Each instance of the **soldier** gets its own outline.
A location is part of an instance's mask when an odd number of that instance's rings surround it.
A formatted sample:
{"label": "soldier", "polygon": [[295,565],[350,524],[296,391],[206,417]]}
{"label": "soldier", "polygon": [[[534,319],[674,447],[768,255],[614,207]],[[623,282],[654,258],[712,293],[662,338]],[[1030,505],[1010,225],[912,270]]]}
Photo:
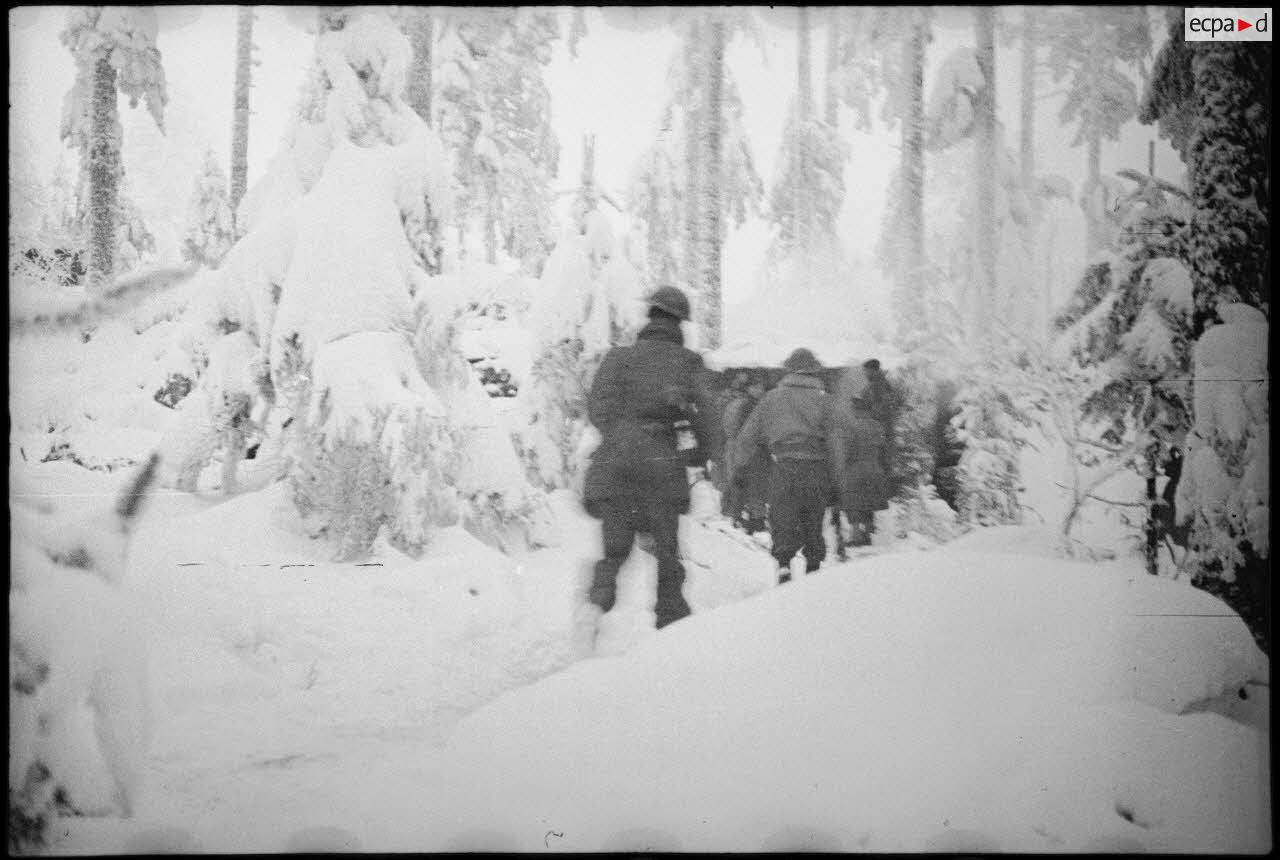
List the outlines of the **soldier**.
{"label": "soldier", "polygon": [[815,572],[826,555],[822,529],[824,513],[832,489],[831,468],[835,460],[832,401],[818,375],[823,368],[811,351],[802,348],[794,350],[783,364],[788,373],[757,405],[735,440],[734,458],[746,462],[755,447],[765,445],[772,461],[769,495],[769,514],[773,556],[779,567],[779,584],[789,581],[791,558],[803,548],[807,573]]}
{"label": "soldier", "polygon": [[691,613],[682,591],[685,572],[679,560],[678,518],[688,511],[690,498],[687,466],[705,466],[709,443],[713,438],[715,414],[706,383],[706,370],[701,356],[684,347],[680,322],[690,320],[689,299],[678,289],[665,285],[649,296],[649,322],[639,333],[635,345],[612,348],[606,355],[592,383],[588,404],[589,420],[601,432],[602,442],[594,453],[585,478],[584,499],[588,513],[601,521],[605,557],[595,564],[590,600],[603,614],[615,605],[617,573],[629,555],[637,532],[652,534],[658,565],[656,625],[659,629]]}

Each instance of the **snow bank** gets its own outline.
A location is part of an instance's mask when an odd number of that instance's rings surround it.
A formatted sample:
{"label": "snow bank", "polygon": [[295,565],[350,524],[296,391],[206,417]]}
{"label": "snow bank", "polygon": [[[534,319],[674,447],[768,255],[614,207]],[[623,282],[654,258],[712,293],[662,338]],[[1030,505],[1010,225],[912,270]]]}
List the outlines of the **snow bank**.
{"label": "snow bank", "polygon": [[834,568],[754,599],[696,616],[649,638],[623,657],[588,661],[505,697],[467,718],[452,737],[443,767],[462,775],[447,817],[457,833],[484,826],[525,851],[551,840],[561,850],[655,849],[732,851],[816,847],[834,851],[1045,850],[1265,851],[1270,845],[1265,737],[1211,713],[1175,716],[1195,701],[1267,676],[1267,665],[1242,622],[1215,599],[1189,587],[1081,564],[964,552],[896,555]]}

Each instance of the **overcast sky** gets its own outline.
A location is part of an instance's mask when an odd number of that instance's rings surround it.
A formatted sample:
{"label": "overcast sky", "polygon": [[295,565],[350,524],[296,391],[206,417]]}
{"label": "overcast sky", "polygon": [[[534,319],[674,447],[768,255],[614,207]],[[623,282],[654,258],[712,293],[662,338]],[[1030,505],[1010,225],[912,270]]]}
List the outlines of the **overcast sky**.
{"label": "overcast sky", "polygon": [[[162,26],[159,42],[168,83],[167,136],[162,137],[143,110],[123,106],[128,191],[150,217],[174,210],[174,202],[188,198],[205,148],[211,148],[224,167],[229,161],[236,7],[160,7]],[[553,123],[562,147],[557,189],[577,184],[584,133],[596,133],[597,178],[608,189],[621,195],[634,162],[657,134],[668,66],[678,41],[670,28],[641,31],[612,27],[595,7],[587,10],[588,31],[574,59],[561,41],[546,75],[552,94]],[[63,97],[73,81],[74,67],[69,53],[57,38],[66,20],[66,7],[26,7],[10,10],[10,169],[48,182],[64,149],[58,138]],[[726,59],[746,102],[744,119],[758,168],[768,188],[788,103],[795,90],[795,32],[782,24],[793,9],[761,7],[761,42],[738,37],[730,47]],[[250,183],[260,175],[281,141],[315,42],[279,7],[259,7],[254,36],[261,64],[255,69],[249,159]],[[847,116],[843,126],[853,154],[848,174],[849,200],[842,218],[842,233],[852,255],[867,255],[878,231],[887,176],[897,160],[896,133],[879,127],[870,134],[853,132]],[[1040,171],[1062,173],[1078,183],[1084,171],[1085,151],[1068,147],[1069,135],[1055,123],[1060,100],[1046,97],[1039,103],[1037,153]],[[971,42],[971,13],[954,7],[942,11],[928,53],[930,70],[958,45]],[[1018,76],[1016,52],[997,50],[998,98],[1007,141],[1016,147]],[[1156,136],[1153,127],[1129,124],[1118,142],[1104,147],[1104,170],[1146,166],[1147,142]],[[1158,146],[1158,172],[1175,179],[1183,168],[1163,141]],[[814,32],[814,84],[821,87],[824,37]],[[758,246],[759,225],[744,245]],[[66,151],[64,164],[73,169],[77,156]]]}

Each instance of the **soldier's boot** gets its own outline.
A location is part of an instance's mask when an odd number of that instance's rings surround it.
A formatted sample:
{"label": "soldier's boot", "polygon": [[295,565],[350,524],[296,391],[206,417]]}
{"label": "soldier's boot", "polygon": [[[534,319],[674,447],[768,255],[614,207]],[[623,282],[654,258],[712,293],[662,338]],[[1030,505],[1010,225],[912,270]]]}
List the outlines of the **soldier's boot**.
{"label": "soldier's boot", "polygon": [[655,628],[659,629],[684,618],[691,614],[691,609],[679,588],[673,590],[669,589],[659,589],[655,606]]}

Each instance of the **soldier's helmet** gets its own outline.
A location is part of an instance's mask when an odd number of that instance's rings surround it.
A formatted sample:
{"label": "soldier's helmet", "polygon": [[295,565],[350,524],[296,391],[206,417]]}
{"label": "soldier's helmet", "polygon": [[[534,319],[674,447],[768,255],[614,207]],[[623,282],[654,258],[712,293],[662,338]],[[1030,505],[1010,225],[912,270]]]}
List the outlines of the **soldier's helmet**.
{"label": "soldier's helmet", "polygon": [[671,286],[661,286],[648,297],[648,303],[650,307],[659,309],[683,321],[689,321],[691,317],[690,304],[685,294],[678,288]]}
{"label": "soldier's helmet", "polygon": [[783,363],[784,369],[792,373],[812,374],[819,373],[823,368],[821,364],[809,349],[802,347],[793,351]]}

